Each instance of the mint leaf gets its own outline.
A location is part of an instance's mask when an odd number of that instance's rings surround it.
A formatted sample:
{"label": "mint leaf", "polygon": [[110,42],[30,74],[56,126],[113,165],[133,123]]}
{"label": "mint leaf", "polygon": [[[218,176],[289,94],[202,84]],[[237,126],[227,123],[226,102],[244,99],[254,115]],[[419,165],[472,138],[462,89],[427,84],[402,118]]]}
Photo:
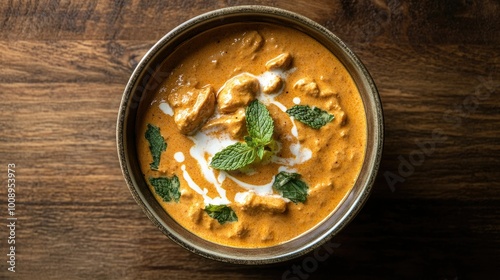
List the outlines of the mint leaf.
{"label": "mint leaf", "polygon": [[325,111],[320,109],[316,107],[311,107],[307,105],[296,105],[289,109],[285,112],[291,116],[307,125],[315,129],[318,129],[330,122],[334,119],[334,116]]}
{"label": "mint leaf", "polygon": [[274,123],[266,106],[257,100],[253,100],[249,105],[246,110],[245,114],[246,118],[246,124],[249,135],[252,139],[258,143],[263,145],[268,144],[272,137],[274,129]]}
{"label": "mint leaf", "polygon": [[211,167],[221,170],[236,170],[254,162],[258,158],[262,160],[266,151],[269,153],[273,150],[268,147],[274,144],[272,137],[274,130],[274,123],[266,106],[261,103],[257,100],[253,100],[247,108],[245,113],[246,119],[246,125],[249,135],[244,137],[245,143],[237,143],[227,147],[215,154],[210,163]]}
{"label": "mint leaf", "polygon": [[179,189],[180,187],[180,183],[178,178],[175,174],[172,178],[164,177],[153,178],[149,178],[149,183],[153,186],[155,191],[165,202],[169,202],[173,200],[178,203],[180,198],[180,193]]}
{"label": "mint leaf", "polygon": [[212,218],[216,219],[221,225],[227,222],[231,222],[238,221],[238,219],[234,210],[226,205],[212,205],[210,204],[204,208],[204,211]]}
{"label": "mint leaf", "polygon": [[259,146],[257,147],[256,148],[256,153],[259,159],[262,159],[264,155],[265,151],[265,150],[264,146]]}
{"label": "mint leaf", "polygon": [[297,173],[290,173],[282,171],[276,175],[273,183],[273,187],[279,194],[297,204],[299,202],[305,202],[307,198],[308,187],[306,183],[299,179],[301,175]]}
{"label": "mint leaf", "polygon": [[158,170],[161,156],[161,153],[166,150],[167,144],[161,134],[159,127],[149,124],[148,123],[147,128],[145,133],[145,137],[149,143],[149,147],[153,160],[150,164],[150,168],[153,170]]}
{"label": "mint leaf", "polygon": [[259,146],[260,146],[259,140],[251,137],[252,136],[245,136],[244,139],[247,145],[253,148],[255,148]]}
{"label": "mint leaf", "polygon": [[238,142],[225,148],[219,152],[215,154],[210,163],[211,167],[221,170],[235,170],[243,167],[251,163],[255,160],[256,156],[256,152],[254,148],[249,146],[244,143]]}

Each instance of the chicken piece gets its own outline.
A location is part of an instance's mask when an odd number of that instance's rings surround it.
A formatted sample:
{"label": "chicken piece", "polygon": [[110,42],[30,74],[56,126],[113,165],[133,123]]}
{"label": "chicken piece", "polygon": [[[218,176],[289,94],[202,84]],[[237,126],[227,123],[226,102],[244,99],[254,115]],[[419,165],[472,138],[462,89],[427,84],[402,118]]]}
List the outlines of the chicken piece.
{"label": "chicken piece", "polygon": [[266,241],[270,241],[274,240],[275,236],[274,231],[268,229],[261,231],[261,241],[266,242]]}
{"label": "chicken piece", "polygon": [[286,70],[290,67],[292,60],[292,56],[288,53],[287,52],[281,54],[274,58],[268,61],[265,65],[267,70],[275,70],[277,69]]}
{"label": "chicken piece", "polygon": [[304,93],[313,97],[318,97],[320,93],[318,86],[314,80],[309,78],[304,78],[299,80],[295,83],[293,87]]}
{"label": "chicken piece", "polygon": [[339,110],[336,114],[335,116],[339,119],[339,122],[341,127],[346,125],[348,121],[348,119],[347,115],[343,110]]}
{"label": "chicken piece", "polygon": [[267,83],[263,86],[262,91],[263,93],[270,94],[278,93],[283,87],[283,79],[278,75],[276,75],[272,74],[267,81]]}
{"label": "chicken piece", "polygon": [[325,103],[325,108],[331,111],[334,110],[342,110],[342,108],[341,108],[338,95],[333,95],[332,97],[328,99]]}
{"label": "chicken piece", "polygon": [[230,113],[234,112],[240,108],[244,107],[254,100],[256,95],[260,88],[258,79],[252,75],[248,73],[243,73],[229,79],[219,91],[217,95],[217,105],[220,112],[225,113]]}
{"label": "chicken piece", "polygon": [[186,135],[192,134],[205,123],[208,118],[214,113],[215,107],[215,93],[210,85],[199,89],[189,89],[186,91],[179,91],[169,95],[168,100],[169,104],[174,108],[174,121],[180,132]]}
{"label": "chicken piece", "polygon": [[221,115],[220,117],[209,120],[201,129],[204,130],[208,130],[213,128],[217,130],[223,130],[229,133],[233,139],[240,139],[245,131],[246,122],[245,115],[245,109],[240,107],[236,112],[229,114]]}
{"label": "chicken piece", "polygon": [[229,231],[228,232],[227,236],[230,238],[240,238],[240,239],[244,238],[248,235],[249,231],[249,228],[247,224],[243,222],[239,222],[241,223],[234,223],[232,229]]}
{"label": "chicken piece", "polygon": [[182,188],[180,191],[181,197],[184,200],[191,200],[193,197],[193,191],[190,191],[192,190],[186,188]]}
{"label": "chicken piece", "polygon": [[248,31],[250,32],[245,32],[241,41],[241,48],[242,53],[250,55],[255,53],[256,52],[261,48],[264,43],[264,40],[260,34],[256,31]]}
{"label": "chicken piece", "polygon": [[257,214],[263,212],[278,213],[282,213],[286,211],[287,207],[287,203],[282,197],[276,196],[262,196],[258,195],[254,192],[246,192],[242,193],[237,202],[241,207],[242,210],[253,214]]}
{"label": "chicken piece", "polygon": [[330,97],[336,95],[336,93],[334,91],[330,90],[322,90],[321,92],[320,90],[319,96],[322,97]]}
{"label": "chicken piece", "polygon": [[195,203],[189,207],[188,213],[188,217],[196,224],[198,224],[201,222],[203,215],[203,208],[199,203]]}

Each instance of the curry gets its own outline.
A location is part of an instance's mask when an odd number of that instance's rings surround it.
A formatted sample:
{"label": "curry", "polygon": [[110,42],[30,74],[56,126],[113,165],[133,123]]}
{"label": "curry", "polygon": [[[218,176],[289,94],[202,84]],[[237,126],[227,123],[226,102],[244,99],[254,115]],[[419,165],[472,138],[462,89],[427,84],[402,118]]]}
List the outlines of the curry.
{"label": "curry", "polygon": [[206,32],[187,41],[165,60],[162,70],[168,75],[157,91],[152,94],[140,116],[137,129],[137,149],[142,172],[157,200],[169,215],[182,226],[204,239],[227,246],[251,248],[266,247],[283,243],[307,232],[333,213],[354,185],[363,163],[366,145],[366,119],[363,104],[355,83],[340,61],[327,49],[309,36],[295,29],[262,23],[247,23],[220,27]]}

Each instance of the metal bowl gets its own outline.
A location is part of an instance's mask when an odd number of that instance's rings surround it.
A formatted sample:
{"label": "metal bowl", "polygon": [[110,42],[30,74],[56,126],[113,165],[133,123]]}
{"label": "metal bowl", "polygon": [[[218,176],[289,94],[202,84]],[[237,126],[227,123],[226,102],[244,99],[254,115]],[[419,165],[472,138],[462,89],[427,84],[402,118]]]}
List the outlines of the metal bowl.
{"label": "metal bowl", "polygon": [[[307,253],[322,245],[335,235],[355,217],[368,197],[378,170],[382,152],[383,138],[383,118],[382,109],[377,90],[368,72],[358,58],[339,38],[317,23],[298,14],[281,9],[262,6],[239,6],[216,10],[200,15],[185,22],[175,28],[158,41],[144,56],[133,73],[124,91],[117,120],[117,148],[122,171],[131,194],[148,217],[163,233],[183,247],[194,253],[208,258],[226,262],[253,265],[275,263],[292,259]],[[306,33],[329,49],[346,67],[356,84],[361,95],[367,119],[367,144],[364,163],[354,186],[334,212],[313,229],[292,240],[275,246],[262,248],[237,248],[220,245],[205,240],[195,235],[178,224],[164,211],[151,192],[144,179],[139,166],[136,147],[136,121],[140,113],[139,106],[147,94],[153,92],[163,81],[158,73],[160,66],[167,56],[187,40],[204,31],[227,24],[263,22],[291,27]]]}

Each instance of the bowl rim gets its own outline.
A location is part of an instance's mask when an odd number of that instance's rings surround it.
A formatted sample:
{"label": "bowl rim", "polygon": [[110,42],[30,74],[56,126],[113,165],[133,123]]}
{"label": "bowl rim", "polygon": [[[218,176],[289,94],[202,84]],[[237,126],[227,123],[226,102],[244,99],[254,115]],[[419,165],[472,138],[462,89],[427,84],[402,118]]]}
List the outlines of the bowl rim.
{"label": "bowl rim", "polygon": [[[124,90],[118,113],[116,131],[116,140],[118,156],[121,169],[128,188],[135,200],[149,219],[167,236],[182,247],[194,253],[207,258],[230,263],[255,265],[276,263],[290,260],[306,254],[323,245],[344,228],[361,209],[369,196],[377,174],[382,156],[384,131],[382,106],[378,91],[372,78],[365,66],[352,50],[338,37],[320,24],[300,14],[280,8],[258,5],[244,5],[217,9],[194,17],[182,23],[167,33],[152,46],[142,58],[134,70]],[[264,22],[287,23],[295,24],[294,28],[304,31],[314,31],[313,34],[306,33],[323,44],[327,42],[338,48],[348,61],[352,69],[359,72],[361,81],[356,82],[356,87],[360,87],[359,82],[368,92],[367,98],[374,112],[368,117],[366,100],[363,99],[366,117],[373,118],[372,122],[374,126],[370,127],[367,119],[367,129],[372,131],[374,142],[370,143],[367,135],[367,149],[370,148],[370,163],[366,168],[370,171],[364,179],[362,187],[356,194],[352,203],[345,209],[344,213],[331,228],[313,238],[299,248],[289,252],[273,255],[274,247],[256,248],[234,248],[205,241],[198,237],[197,243],[176,232],[170,225],[166,225],[161,219],[157,211],[166,211],[148,203],[146,197],[137,181],[142,179],[133,174],[134,169],[129,156],[129,141],[127,132],[131,126],[135,126],[135,120],[129,114],[133,106],[138,106],[142,96],[140,81],[144,87],[153,77],[151,66],[160,56],[170,42],[178,40],[177,46],[189,38],[197,28],[205,28],[203,31],[230,23],[229,21],[243,17],[243,21],[256,22],[257,17]],[[268,250],[267,254],[258,254],[255,252]],[[208,249],[204,246],[215,247],[221,250]],[[346,61],[341,61],[346,66]],[[345,198],[340,204],[344,204]],[[326,223],[326,219],[320,223]],[[351,190],[348,196],[352,195]]]}

